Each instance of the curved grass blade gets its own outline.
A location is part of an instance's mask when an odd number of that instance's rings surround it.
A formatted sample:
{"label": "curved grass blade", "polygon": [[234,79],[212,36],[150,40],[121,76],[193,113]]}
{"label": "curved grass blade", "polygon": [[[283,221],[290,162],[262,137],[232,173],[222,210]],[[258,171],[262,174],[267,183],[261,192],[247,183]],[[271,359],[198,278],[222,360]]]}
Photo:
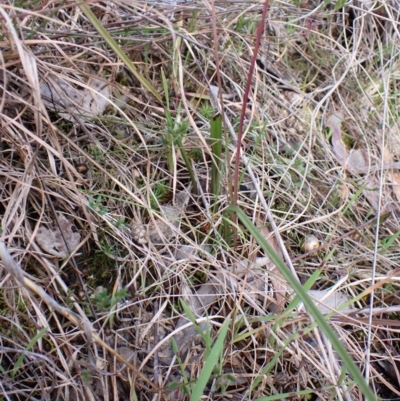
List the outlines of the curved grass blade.
{"label": "curved grass blade", "polygon": [[157,91],[144,77],[139,74],[135,66],[114,40],[109,33],[103,26],[91,10],[88,5],[85,4],[78,0],[76,2],[82,10],[88,19],[108,44],[120,58],[129,69],[138,81],[150,92],[160,101],[162,101],[161,95]]}
{"label": "curved grass blade", "polygon": [[236,213],[242,223],[253,236],[279,270],[284,277],[302,301],[310,314],[327,337],[342,360],[345,367],[358,385],[360,389],[368,401],[375,401],[376,398],[355,363],[342,344],[339,339],[309,296],[301,284],[294,278],[289,270],[276,252],[260,233],[259,231],[240,208],[236,206],[230,206],[227,210],[228,213]]}

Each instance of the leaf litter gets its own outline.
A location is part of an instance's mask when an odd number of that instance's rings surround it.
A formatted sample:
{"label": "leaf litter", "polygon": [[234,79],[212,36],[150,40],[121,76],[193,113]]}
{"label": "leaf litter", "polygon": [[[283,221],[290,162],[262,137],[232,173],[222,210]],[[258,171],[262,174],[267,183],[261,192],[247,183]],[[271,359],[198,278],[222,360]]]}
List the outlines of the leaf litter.
{"label": "leaf litter", "polygon": [[[342,167],[346,168],[349,172],[356,175],[360,172],[364,172],[366,167],[368,166],[368,162],[365,157],[362,149],[356,149],[349,152],[342,138],[342,132],[341,127],[344,117],[342,111],[332,115],[326,120],[326,126],[332,129],[332,147]],[[369,175],[365,177],[364,182],[365,189],[362,191],[365,197],[376,212],[378,210],[379,202],[379,192],[378,194],[379,183],[375,177]]]}
{"label": "leaf litter", "polygon": [[103,114],[110,101],[110,90],[108,84],[98,78],[90,77],[86,84],[79,83],[79,88],[75,87],[77,83],[60,78],[58,76],[49,74],[46,79],[41,81],[40,86],[40,90],[43,102],[47,108],[59,112],[60,116],[70,121],[74,121],[81,115],[88,117],[93,117]]}
{"label": "leaf litter", "polygon": [[80,242],[81,236],[74,226],[67,217],[60,213],[57,213],[57,222],[54,222],[52,227],[48,228],[44,225],[40,225],[36,235],[36,240],[40,247],[49,254],[58,258],[64,259],[76,250]]}

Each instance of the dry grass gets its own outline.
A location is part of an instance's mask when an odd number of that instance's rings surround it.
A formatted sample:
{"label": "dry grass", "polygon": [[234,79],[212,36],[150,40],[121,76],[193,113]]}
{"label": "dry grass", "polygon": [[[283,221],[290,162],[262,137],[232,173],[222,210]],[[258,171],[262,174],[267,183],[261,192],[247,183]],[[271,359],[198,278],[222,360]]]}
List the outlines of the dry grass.
{"label": "dry grass", "polygon": [[[184,400],[202,370],[205,344],[183,326],[185,314],[178,299],[183,298],[197,315],[208,315],[213,337],[227,315],[233,316],[221,359],[206,389],[207,399],[253,400],[291,392],[290,399],[355,400],[362,396],[348,375],[340,379],[340,362],[318,329],[311,330],[309,316],[297,308],[283,316],[282,295],[291,300],[291,291],[272,267],[269,274],[273,284],[262,285],[250,266],[261,255],[259,247],[240,226],[237,248],[233,248],[224,212],[230,201],[235,146],[225,144],[221,182],[224,189],[214,209],[210,195],[211,156],[209,139],[210,119],[214,113],[209,85],[217,85],[210,2],[201,1],[175,6],[158,2],[110,2],[89,5],[92,11],[144,77],[163,97],[162,103],[142,87],[106,43],[74,2],[10,2],[0,7],[1,156],[0,160],[2,239],[24,273],[3,258],[0,282],[0,400],[97,400]],[[400,177],[395,169],[375,167],[399,161],[399,14],[395,0],[356,4],[336,11],[333,5],[293,2],[271,4],[248,105],[242,149],[257,182],[252,181],[248,169],[241,165],[239,205],[259,227],[268,224],[268,214],[253,186],[260,188],[284,243],[284,251],[270,238],[276,249],[287,253],[302,284],[320,268],[313,289],[327,289],[338,283],[341,291],[353,298],[362,295],[353,306],[361,310],[356,316],[337,315],[331,324],[362,371],[366,372],[378,400],[399,398],[399,289],[396,271],[399,261],[399,225]],[[216,5],[219,63],[225,117],[236,130],[262,3],[225,1]],[[74,90],[90,90],[90,78],[110,86],[109,105],[99,115],[81,114],[76,104],[65,111],[66,103],[41,98],[40,82],[68,82]],[[66,216],[80,235],[80,245],[66,259],[52,256],[38,245],[37,235],[45,227],[56,227],[59,213]],[[347,168],[339,158],[325,121],[337,112],[343,113],[342,138],[348,151],[360,149],[368,164],[361,173]],[[317,254],[303,255],[302,245],[309,233],[315,235],[323,246]],[[194,194],[177,136],[192,161],[199,190]],[[173,335],[185,351],[174,355],[170,341]],[[165,108],[168,98],[174,126],[169,126]],[[196,305],[195,291],[203,292],[203,305]],[[164,93],[161,70],[166,74],[169,93]],[[186,193],[187,205],[180,204],[178,193]],[[141,240],[141,229],[151,240]]]}

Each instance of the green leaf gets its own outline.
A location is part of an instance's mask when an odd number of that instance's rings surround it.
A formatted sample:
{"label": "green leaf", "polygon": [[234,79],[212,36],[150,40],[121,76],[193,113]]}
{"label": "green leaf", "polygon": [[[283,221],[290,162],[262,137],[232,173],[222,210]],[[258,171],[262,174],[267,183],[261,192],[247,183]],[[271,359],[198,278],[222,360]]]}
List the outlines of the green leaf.
{"label": "green leaf", "polygon": [[192,393],[190,397],[190,401],[199,401],[203,395],[204,390],[207,384],[215,366],[224,347],[224,343],[229,327],[231,318],[227,317],[221,328],[217,339],[210,353],[207,358],[202,370],[196,383],[193,388]]}
{"label": "green leaf", "polygon": [[345,6],[346,2],[346,0],[337,0],[337,1],[334,7],[334,10],[337,11],[341,9]]}
{"label": "green leaf", "polygon": [[386,250],[390,248],[398,238],[400,235],[400,231],[396,232],[396,233],[381,240],[381,246]]}
{"label": "green leaf", "polygon": [[178,346],[174,337],[172,337],[171,340],[171,344],[173,352],[177,356],[179,351]]}

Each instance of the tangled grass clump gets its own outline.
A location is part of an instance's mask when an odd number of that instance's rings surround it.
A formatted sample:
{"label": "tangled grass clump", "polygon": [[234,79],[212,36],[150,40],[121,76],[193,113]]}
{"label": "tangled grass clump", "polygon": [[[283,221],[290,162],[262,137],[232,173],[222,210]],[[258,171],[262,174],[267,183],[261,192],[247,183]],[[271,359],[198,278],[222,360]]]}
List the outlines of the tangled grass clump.
{"label": "tangled grass clump", "polygon": [[[2,243],[0,274],[0,400],[160,399],[265,400],[291,398],[300,400],[359,399],[364,389],[334,346],[309,308],[304,312],[298,292],[263,245],[265,240],[288,266],[294,281],[319,294],[332,292],[348,301],[343,310],[328,294],[323,300],[334,313],[328,323],[367,380],[376,399],[394,399],[400,395],[398,326],[399,202],[399,58],[398,23],[400,16],[394,1],[335,3],[308,1],[270,4],[258,51],[255,45],[264,4],[256,3],[192,1],[188,2],[28,2],[21,0],[1,4],[0,73],[0,170],[2,185],[0,205]],[[305,254],[303,245],[311,235],[318,245]]]}

